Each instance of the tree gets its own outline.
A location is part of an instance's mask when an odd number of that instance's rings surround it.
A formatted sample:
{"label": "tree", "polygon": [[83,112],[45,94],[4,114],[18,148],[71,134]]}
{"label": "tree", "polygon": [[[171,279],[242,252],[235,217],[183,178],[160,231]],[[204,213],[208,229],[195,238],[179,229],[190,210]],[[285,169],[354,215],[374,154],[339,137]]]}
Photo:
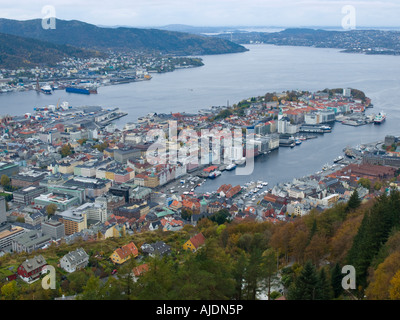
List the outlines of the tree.
{"label": "tree", "polygon": [[359,197],[358,191],[356,190],[354,190],[354,191],[350,197],[350,198],[347,204],[346,211],[349,211],[355,209],[359,207],[361,203],[361,201]]}
{"label": "tree", "polygon": [[10,179],[7,175],[3,174],[0,179],[0,184],[4,187],[9,186],[10,184]]}
{"label": "tree", "polygon": [[365,178],[361,178],[358,180],[358,184],[369,190],[371,187],[371,181],[369,179]]}
{"label": "tree", "polygon": [[336,298],[337,298],[342,294],[343,290],[342,284],[343,274],[341,273],[341,269],[338,263],[336,263],[331,272],[331,284],[333,291],[333,297]]}
{"label": "tree", "polygon": [[70,144],[64,144],[61,148],[60,152],[63,158],[69,156],[67,155],[71,155],[73,152],[73,150]]}
{"label": "tree", "polygon": [[46,212],[48,215],[49,218],[51,216],[54,215],[58,208],[56,204],[52,203],[50,203],[50,204],[46,206]]}
{"label": "tree", "polygon": [[393,300],[400,300],[400,270],[396,272],[396,273],[390,281],[390,287],[389,291],[390,299]]}
{"label": "tree", "polygon": [[101,291],[101,283],[99,278],[94,276],[91,276],[83,287],[83,291],[81,295],[77,298],[79,299],[84,300],[99,300],[102,298]]}
{"label": "tree", "polygon": [[318,276],[318,283],[317,288],[318,290],[317,299],[322,300],[328,300],[332,299],[333,295],[333,292],[331,284],[327,275],[324,268],[321,268],[319,273]]}
{"label": "tree", "polygon": [[288,300],[315,300],[318,298],[318,294],[317,290],[318,286],[318,278],[315,266],[310,262],[312,261],[307,261],[299,275],[295,280],[294,284],[289,288],[288,295]]}
{"label": "tree", "polygon": [[6,284],[1,287],[1,293],[4,299],[7,300],[13,300],[17,299],[18,295],[18,291],[19,291],[15,280],[12,281]]}
{"label": "tree", "polygon": [[266,287],[268,300],[271,300],[271,288],[275,281],[277,277],[276,276],[278,271],[277,268],[277,253],[273,250],[275,249],[268,249],[262,253],[262,261],[261,265],[262,271],[262,277],[264,281],[264,286]]}
{"label": "tree", "polygon": [[242,300],[243,296],[243,288],[245,277],[245,272],[248,261],[246,256],[244,252],[242,252],[236,262],[232,273],[233,274],[233,278],[235,281],[235,295],[234,295],[236,300]]}

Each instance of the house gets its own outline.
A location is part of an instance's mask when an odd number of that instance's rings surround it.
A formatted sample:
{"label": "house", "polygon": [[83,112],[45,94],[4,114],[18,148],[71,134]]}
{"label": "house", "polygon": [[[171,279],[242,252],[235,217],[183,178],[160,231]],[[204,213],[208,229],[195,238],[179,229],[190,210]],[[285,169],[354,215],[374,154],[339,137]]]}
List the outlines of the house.
{"label": "house", "polygon": [[131,258],[131,256],[136,257],[138,256],[138,250],[136,246],[136,245],[132,242],[128,244],[123,246],[122,247],[115,250],[110,257],[110,258],[114,264],[122,264]]}
{"label": "house", "polygon": [[133,268],[132,272],[134,276],[134,280],[136,281],[138,277],[149,270],[149,265],[145,263]]}
{"label": "house", "polygon": [[149,255],[153,257],[153,256],[157,255],[161,256],[168,255],[171,253],[171,247],[164,242],[163,241],[159,241],[151,244],[144,243],[141,247],[142,252]]}
{"label": "house", "polygon": [[40,277],[42,270],[47,264],[46,260],[44,259],[42,255],[37,255],[32,258],[25,261],[19,266],[17,270],[17,274],[21,277],[21,279],[29,283],[36,281]]}
{"label": "house", "polygon": [[186,250],[191,250],[192,252],[196,252],[200,246],[202,246],[205,242],[205,238],[201,232],[191,238],[183,245],[183,249]]}
{"label": "house", "polygon": [[60,260],[60,264],[61,268],[70,273],[74,272],[77,270],[85,268],[88,265],[89,261],[89,257],[87,253],[82,249],[84,248],[79,248],[74,251],[70,252],[63,256]]}

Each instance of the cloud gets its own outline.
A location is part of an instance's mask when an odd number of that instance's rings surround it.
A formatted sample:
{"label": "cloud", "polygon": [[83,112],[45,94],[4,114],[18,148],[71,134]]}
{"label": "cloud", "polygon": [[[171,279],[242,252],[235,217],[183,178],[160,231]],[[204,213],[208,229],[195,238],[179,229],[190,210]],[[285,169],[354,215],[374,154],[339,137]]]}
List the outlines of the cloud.
{"label": "cloud", "polygon": [[305,26],[320,25],[339,26],[342,18],[341,8],[346,5],[353,5],[356,9],[358,22],[365,26],[371,25],[378,26],[400,26],[400,0],[383,0],[379,1],[355,0],[351,1],[339,0],[286,0],[282,1],[270,0],[135,0],[131,1],[121,0],[108,1],[94,0],[56,0],[52,1],[42,0],[18,0],[12,1],[0,0],[1,17],[22,20],[42,17],[41,8],[46,5],[54,5],[58,18],[69,20],[75,19],[95,24],[108,25],[155,26],[170,24],[185,24],[202,26],[211,25],[290,26]]}

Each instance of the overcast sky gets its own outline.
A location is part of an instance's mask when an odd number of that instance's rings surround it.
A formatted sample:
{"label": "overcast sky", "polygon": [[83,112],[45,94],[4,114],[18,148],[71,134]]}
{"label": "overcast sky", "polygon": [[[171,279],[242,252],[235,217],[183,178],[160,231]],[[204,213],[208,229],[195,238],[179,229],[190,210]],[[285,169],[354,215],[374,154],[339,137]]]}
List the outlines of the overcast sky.
{"label": "overcast sky", "polygon": [[355,8],[357,26],[400,27],[400,0],[356,0],[352,1],[334,0],[129,0],[115,0],[111,1],[95,0],[0,0],[0,17],[12,19],[23,20],[45,17],[41,9],[47,5],[54,6],[57,18],[67,20],[79,20],[98,25],[114,26],[118,25],[133,26],[162,26],[170,24],[184,24],[196,26],[287,26],[291,27],[310,26],[327,26],[340,27],[345,14],[342,13],[342,7],[350,5]]}

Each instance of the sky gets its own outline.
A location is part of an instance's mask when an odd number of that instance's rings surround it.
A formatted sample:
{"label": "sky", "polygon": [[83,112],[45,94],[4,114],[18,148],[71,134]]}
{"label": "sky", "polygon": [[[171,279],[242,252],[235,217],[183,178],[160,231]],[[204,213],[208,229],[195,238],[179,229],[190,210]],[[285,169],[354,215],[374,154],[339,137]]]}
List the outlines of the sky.
{"label": "sky", "polygon": [[339,0],[115,0],[111,1],[95,0],[0,0],[0,17],[19,20],[25,20],[45,17],[49,13],[41,10],[47,6],[54,8],[56,18],[67,20],[78,20],[98,25],[109,26],[132,26],[136,27],[161,26],[172,24],[183,24],[195,26],[271,26],[290,27],[319,26],[340,27],[348,11],[343,13],[342,9],[347,6],[353,8],[356,26],[369,27],[400,27],[400,0],[355,0],[351,1]]}

